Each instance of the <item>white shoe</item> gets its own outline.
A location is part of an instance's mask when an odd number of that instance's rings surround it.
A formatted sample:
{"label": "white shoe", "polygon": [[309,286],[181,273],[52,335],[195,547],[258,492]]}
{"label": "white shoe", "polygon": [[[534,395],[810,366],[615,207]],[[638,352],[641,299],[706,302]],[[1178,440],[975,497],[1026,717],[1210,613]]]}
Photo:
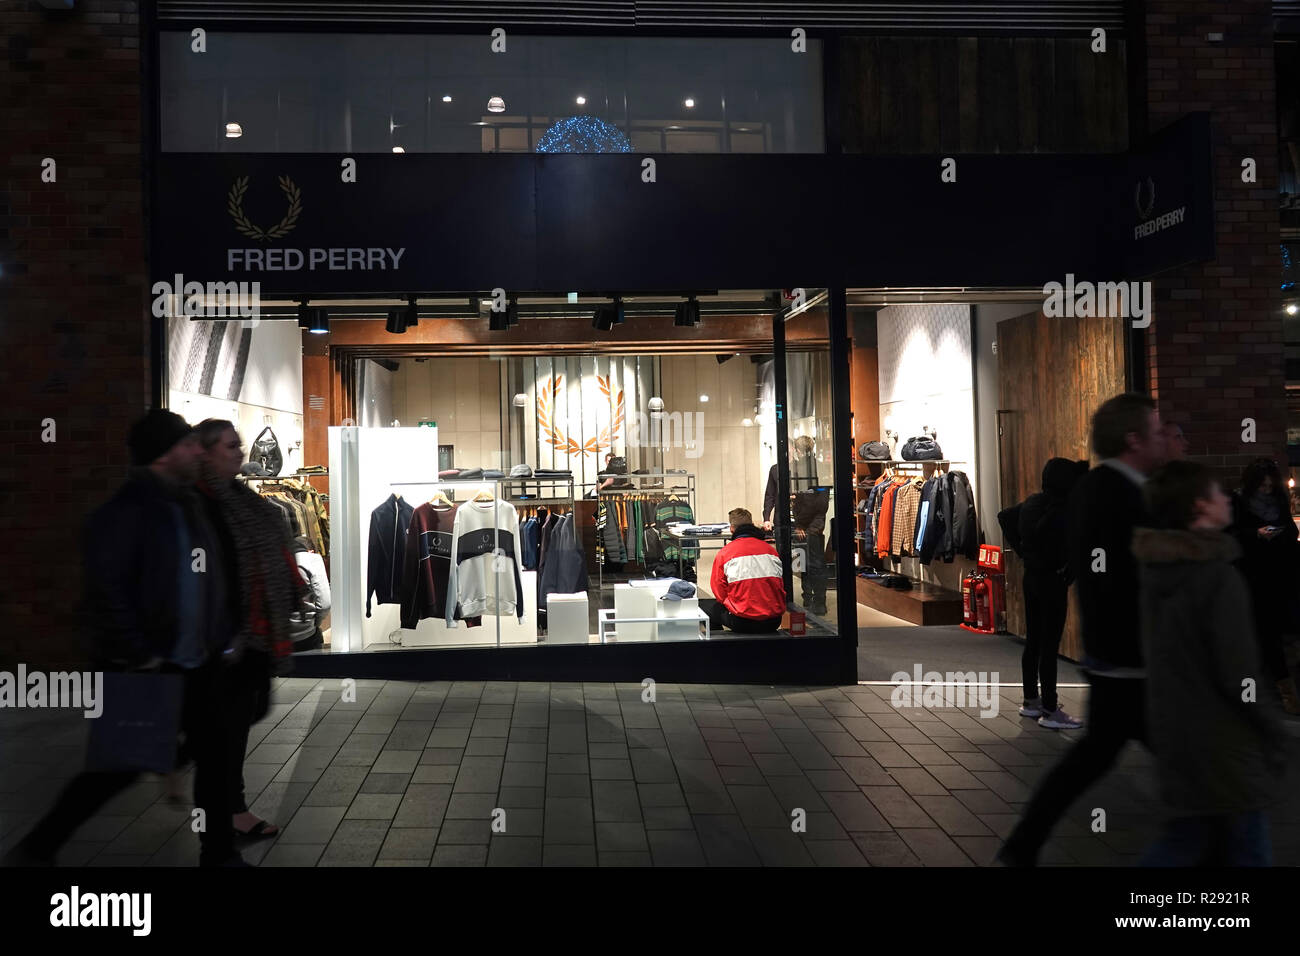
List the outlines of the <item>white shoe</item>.
{"label": "white shoe", "polygon": [[1058,730],[1075,730],[1080,729],[1085,725],[1082,720],[1069,715],[1062,709],[1058,707],[1055,712],[1039,717],[1038,723],[1041,727]]}

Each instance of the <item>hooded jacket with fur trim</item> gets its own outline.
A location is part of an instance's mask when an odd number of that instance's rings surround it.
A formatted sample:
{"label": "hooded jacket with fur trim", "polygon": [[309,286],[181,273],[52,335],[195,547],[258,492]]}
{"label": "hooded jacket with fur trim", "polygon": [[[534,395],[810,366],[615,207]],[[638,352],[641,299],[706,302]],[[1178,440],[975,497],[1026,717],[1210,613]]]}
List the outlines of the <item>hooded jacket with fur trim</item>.
{"label": "hooded jacket with fur trim", "polygon": [[[1232,564],[1241,552],[1233,538],[1218,532],[1137,528],[1131,549],[1139,564],[1141,637],[1147,667],[1149,739],[1155,756],[1163,799],[1174,815],[1228,814],[1260,809],[1271,802],[1278,783],[1274,776],[1280,767],[1282,734],[1258,655],[1246,582]],[[1245,681],[1250,679],[1257,689],[1255,701],[1243,700]]]}

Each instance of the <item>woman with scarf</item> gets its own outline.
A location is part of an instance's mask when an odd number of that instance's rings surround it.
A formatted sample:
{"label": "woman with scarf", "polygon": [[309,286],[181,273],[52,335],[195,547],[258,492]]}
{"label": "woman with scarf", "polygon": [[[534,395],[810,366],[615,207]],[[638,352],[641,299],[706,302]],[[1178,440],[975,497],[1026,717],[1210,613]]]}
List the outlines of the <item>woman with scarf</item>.
{"label": "woman with scarf", "polygon": [[1295,684],[1286,664],[1284,642],[1300,632],[1297,598],[1297,572],[1300,568],[1299,534],[1290,514],[1289,497],[1276,462],[1258,458],[1244,469],[1241,487],[1234,497],[1232,531],[1241,546],[1243,555],[1237,564],[1248,582],[1253,606],[1259,650],[1265,671],[1276,684],[1286,712],[1300,715]]}
{"label": "woman with scarf", "polygon": [[304,600],[305,592],[282,520],[275,507],[236,479],[243,461],[242,445],[232,422],[209,418],[196,427],[204,450],[197,489],[210,514],[219,519],[227,549],[234,554],[239,585],[240,617],[224,677],[231,741],[229,774],[234,815],[231,823],[239,837],[269,837],[278,833],[278,827],[250,813],[243,790],[243,765],[250,726],[268,713],[271,675],[285,670],[292,648],[289,622]]}

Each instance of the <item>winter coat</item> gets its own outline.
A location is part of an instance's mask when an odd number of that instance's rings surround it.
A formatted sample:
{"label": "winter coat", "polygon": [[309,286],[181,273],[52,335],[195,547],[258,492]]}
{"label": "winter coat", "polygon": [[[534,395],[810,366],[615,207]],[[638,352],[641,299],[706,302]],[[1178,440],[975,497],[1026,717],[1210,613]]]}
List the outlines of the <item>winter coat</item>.
{"label": "winter coat", "polygon": [[576,534],[574,517],[571,513],[558,518],[556,526],[550,536],[545,562],[538,583],[538,610],[546,609],[550,594],[569,594],[587,591],[588,577],[585,552],[579,545]]}
{"label": "winter coat", "polygon": [[715,597],[735,616],[753,619],[765,619],[783,615],[786,609],[786,599],[781,561],[775,549],[765,541],[763,532],[752,525],[742,525],[737,528],[731,541],[723,547],[713,561],[710,587]]}
{"label": "winter coat", "polygon": [[[1074,579],[1078,599],[1086,667],[1102,672],[1115,667],[1139,668],[1143,665],[1139,625],[1138,570],[1131,548],[1134,529],[1150,524],[1141,488],[1115,468],[1102,464],[1089,470],[1077,483],[1067,503],[1067,543],[1070,572]],[[1104,552],[1105,571],[1093,571],[1097,548]]]}
{"label": "winter coat", "polygon": [[[237,585],[234,579],[233,556],[224,549],[193,490],[167,485],[147,468],[135,468],[113,497],[89,516],[82,537],[84,544],[84,609],[90,630],[92,657],[102,666],[139,666],[155,658],[170,659],[179,635],[181,614],[195,615],[196,608],[181,607],[177,579],[182,560],[189,565],[191,556],[181,554],[176,521],[183,521],[190,548],[207,548],[207,572],[197,578],[207,589],[205,604],[219,603],[196,621],[209,655],[229,647],[238,613]],[[227,624],[213,625],[218,617]]]}
{"label": "winter coat", "polygon": [[1252,679],[1258,687],[1266,683],[1253,634],[1249,596],[1242,576],[1231,564],[1241,551],[1230,536],[1216,532],[1137,528],[1132,545],[1140,576],[1141,633],[1147,668],[1149,740],[1155,757],[1162,796],[1174,815],[1230,814],[1260,809],[1271,803],[1277,788],[1284,736],[1277,716],[1262,694],[1254,701],[1243,701],[1243,680]]}

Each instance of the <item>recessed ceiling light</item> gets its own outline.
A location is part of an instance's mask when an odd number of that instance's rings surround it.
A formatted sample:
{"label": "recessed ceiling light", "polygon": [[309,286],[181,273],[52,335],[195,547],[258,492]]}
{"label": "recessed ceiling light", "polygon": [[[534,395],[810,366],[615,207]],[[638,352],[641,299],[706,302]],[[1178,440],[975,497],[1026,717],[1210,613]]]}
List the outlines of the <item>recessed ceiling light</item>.
{"label": "recessed ceiling light", "polygon": [[225,127],[225,134],[227,138],[237,138],[242,136],[242,127],[237,123],[227,123]]}
{"label": "recessed ceiling light", "polygon": [[689,109],[690,108],[694,108],[695,104],[695,100],[692,98],[686,98],[684,102],[684,106]]}
{"label": "recessed ceiling light", "polygon": [[709,396],[706,394],[701,394],[699,397],[699,401],[706,404],[709,400]]}
{"label": "recessed ceiling light", "polygon": [[1288,315],[1296,315],[1300,308],[1295,304],[1294,303],[1286,305],[1286,311]]}
{"label": "recessed ceiling light", "polygon": [[452,97],[449,95],[444,95],[441,102],[448,103],[452,102]]}
{"label": "recessed ceiling light", "polygon": [[393,153],[404,153],[405,151],[402,146],[395,146],[391,149]]}
{"label": "recessed ceiling light", "polygon": [[587,101],[585,96],[579,95],[576,99],[577,105],[585,105]]}
{"label": "recessed ceiling light", "polygon": [[487,108],[489,112],[500,113],[505,111],[505,104],[503,98],[499,96],[493,96],[488,100]]}

